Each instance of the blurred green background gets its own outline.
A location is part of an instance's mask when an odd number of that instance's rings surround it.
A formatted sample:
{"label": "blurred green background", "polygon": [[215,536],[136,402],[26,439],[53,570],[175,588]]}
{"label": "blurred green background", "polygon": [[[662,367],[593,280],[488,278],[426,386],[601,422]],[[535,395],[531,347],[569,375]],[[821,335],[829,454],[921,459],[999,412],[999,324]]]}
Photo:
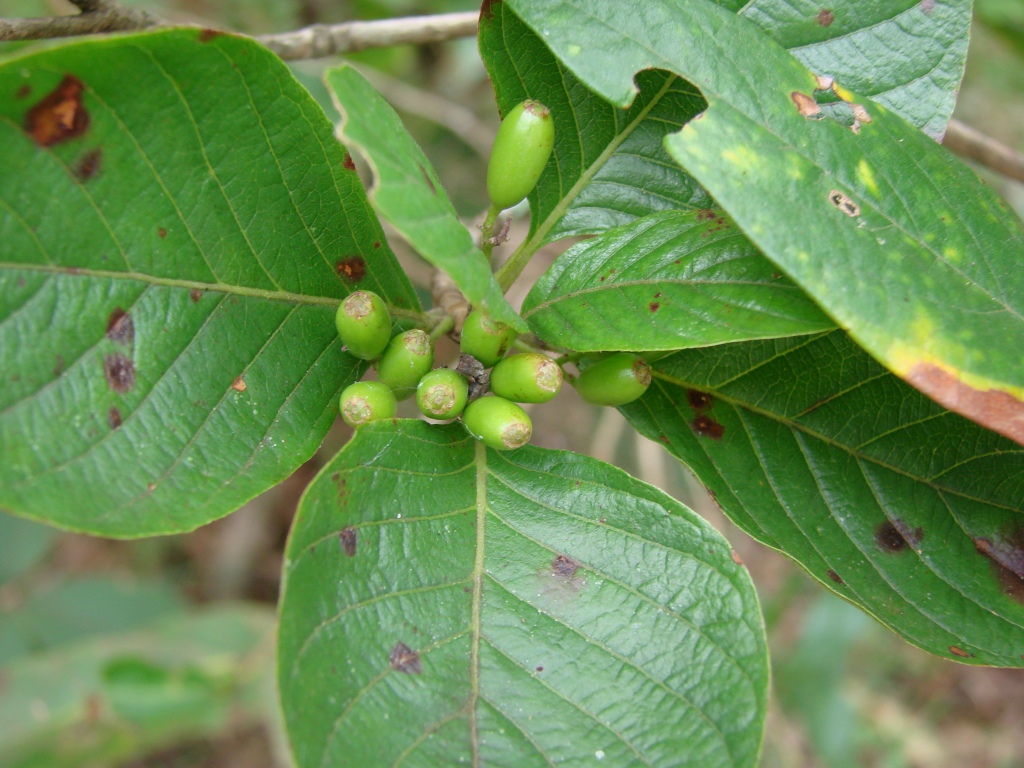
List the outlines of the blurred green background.
{"label": "blurred green background", "polygon": [[[59,532],[0,513],[0,768],[134,767],[147,768],[287,768],[289,761],[273,690],[274,612],[283,547],[299,494],[320,467],[349,437],[340,421],[318,454],[291,478],[227,518],[190,534],[126,543]],[[615,410],[589,407],[568,390],[537,425],[535,444],[579,451],[620,465],[687,503],[724,532],[750,569],[759,590],[769,631],[774,683],[763,761],[764,768],[1018,768],[1024,765],[1024,672],[964,667],[931,657],[902,643],[865,615],[818,587],[782,556],[756,544],[728,523],[690,475],[653,444],[632,433]],[[378,50],[351,57],[399,111],[435,165],[466,223],[482,218],[486,153],[498,123],[490,87],[472,39],[434,45]],[[972,44],[956,117],[1017,149],[1024,150],[1024,0],[977,0]],[[167,20],[262,34],[319,23],[476,9],[473,0],[130,0]],[[72,13],[65,0],[0,0],[0,17]],[[319,76],[334,60],[294,63],[295,74],[333,115]],[[393,247],[427,295],[431,271],[394,237]],[[1023,213],[1024,187],[982,170],[981,174]],[[520,282],[518,299],[556,253],[538,258]],[[437,350],[439,363],[458,353],[446,340]],[[511,233],[514,244],[528,224],[517,219]],[[22,46],[0,45],[0,56]]]}

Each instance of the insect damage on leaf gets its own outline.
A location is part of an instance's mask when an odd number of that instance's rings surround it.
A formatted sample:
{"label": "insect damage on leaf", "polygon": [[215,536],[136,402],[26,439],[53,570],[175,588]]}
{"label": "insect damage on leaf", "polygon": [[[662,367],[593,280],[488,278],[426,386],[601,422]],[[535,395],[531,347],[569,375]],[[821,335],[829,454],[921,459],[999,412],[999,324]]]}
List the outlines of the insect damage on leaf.
{"label": "insect damage on leaf", "polygon": [[354,255],[338,260],[336,263],[335,268],[338,275],[347,281],[357,283],[364,279],[367,272],[366,261],[362,256]]}
{"label": "insect damage on leaf", "polygon": [[829,202],[835,207],[849,217],[854,218],[859,217],[861,212],[859,205],[852,200],[852,199],[842,192],[837,190],[832,190],[828,196]]}
{"label": "insect damage on leaf", "polygon": [[801,116],[809,118],[820,116],[823,113],[821,108],[813,97],[798,91],[791,92],[791,98]]}
{"label": "insect damage on leaf", "polygon": [[83,84],[79,79],[67,74],[53,90],[26,113],[25,129],[40,146],[47,147],[78,137],[85,133],[89,125],[89,114],[82,102]]}

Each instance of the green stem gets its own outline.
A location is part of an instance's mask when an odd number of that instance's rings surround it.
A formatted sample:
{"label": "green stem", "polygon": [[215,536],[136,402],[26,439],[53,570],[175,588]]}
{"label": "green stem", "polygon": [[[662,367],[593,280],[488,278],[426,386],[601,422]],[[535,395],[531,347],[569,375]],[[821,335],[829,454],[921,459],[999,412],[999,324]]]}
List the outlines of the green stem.
{"label": "green stem", "polygon": [[431,341],[435,341],[442,336],[451,331],[454,327],[454,318],[449,315],[443,318],[430,332],[429,334]]}
{"label": "green stem", "polygon": [[482,226],[482,233],[481,248],[487,259],[489,264],[494,245],[491,241],[495,224],[500,213],[501,209],[492,204],[489,208],[486,217]]}
{"label": "green stem", "polygon": [[543,241],[535,236],[526,240],[518,247],[504,264],[496,271],[495,276],[503,293],[508,291],[530,260]]}

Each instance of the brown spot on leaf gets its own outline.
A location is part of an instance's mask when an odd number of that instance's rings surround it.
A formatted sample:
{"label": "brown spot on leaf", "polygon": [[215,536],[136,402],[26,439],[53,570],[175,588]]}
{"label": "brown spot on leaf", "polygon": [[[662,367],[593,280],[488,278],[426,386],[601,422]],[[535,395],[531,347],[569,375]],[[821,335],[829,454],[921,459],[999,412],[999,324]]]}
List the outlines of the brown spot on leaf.
{"label": "brown spot on leaf", "polygon": [[351,527],[346,527],[339,532],[339,544],[346,556],[351,557],[355,556],[357,547],[357,533],[355,529]]}
{"label": "brown spot on leaf", "polygon": [[216,38],[225,34],[223,31],[209,28],[205,28],[200,31],[196,39],[201,43],[206,43]]}
{"label": "brown spot on leaf", "polygon": [[973,656],[973,655],[963,649],[956,646],[951,645],[949,648],[950,653],[956,656],[963,658],[969,658]]}
{"label": "brown spot on leaf", "polygon": [[61,376],[66,368],[66,365],[63,356],[58,353],[55,357],[55,364],[52,370],[52,374],[56,377]]}
{"label": "brown spot on leaf", "polygon": [[375,250],[380,248],[381,247],[381,243],[379,241],[375,241],[373,244],[373,247]]}
{"label": "brown spot on leaf", "polygon": [[660,303],[658,302],[651,302],[649,305],[649,309],[651,313],[657,312],[660,307]]}
{"label": "brown spot on leaf", "polygon": [[27,112],[25,123],[26,130],[39,145],[46,147],[81,136],[87,130],[89,123],[89,115],[82,103],[83,84],[79,79],[71,75],[66,75],[51,93],[47,95]]}
{"label": "brown spot on leaf", "polygon": [[860,216],[860,208],[854,201],[842,192],[837,190],[833,190],[828,194],[828,199],[831,204],[846,215],[852,218]]}
{"label": "brown spot on leaf", "polygon": [[731,553],[731,557],[734,563],[738,565],[743,566],[744,562],[736,550],[732,548]]}
{"label": "brown spot on leaf", "polygon": [[544,668],[543,666],[537,666],[536,669],[537,672],[543,672]]}
{"label": "brown spot on leaf", "polygon": [[707,437],[711,439],[718,440],[722,438],[724,434],[724,426],[720,424],[710,417],[706,415],[698,415],[691,424],[693,431],[700,436]]}
{"label": "brown spot on leaf", "polygon": [[845,583],[841,576],[835,571],[829,568],[826,573],[829,579],[835,583],[839,585],[843,585]]}
{"label": "brown spot on leaf", "polygon": [[910,546],[915,548],[919,546],[924,537],[924,530],[920,527],[911,529],[903,519],[899,518],[893,518],[892,523],[903,538]]}
{"label": "brown spot on leaf", "polygon": [[947,408],[971,419],[1019,443],[1024,445],[1024,403],[1007,393],[999,390],[978,390],[961,381],[952,374],[935,365],[927,363],[917,363],[905,377],[907,382]]}
{"label": "brown spot on leaf", "polygon": [[151,482],[147,484],[147,491],[152,492],[156,490],[157,486],[157,484],[153,482]]}
{"label": "brown spot on leaf", "polygon": [[112,342],[130,346],[134,340],[134,324],[131,315],[120,307],[113,310],[108,317],[106,329],[106,335]]}
{"label": "brown spot on leaf", "polygon": [[19,87],[15,94],[15,98],[21,100],[27,98],[31,94],[32,90],[32,85],[25,83]]}
{"label": "brown spot on leaf", "polygon": [[430,189],[431,193],[436,195],[437,191],[435,186],[432,180],[423,165],[418,163],[419,170],[420,170],[424,180],[427,184]]}
{"label": "brown spot on leaf", "polygon": [[503,0],[483,0],[481,5],[480,20],[492,20],[494,11],[493,6],[498,4]]}
{"label": "brown spot on leaf", "polygon": [[104,356],[104,374],[108,385],[111,389],[119,394],[125,394],[133,388],[136,378],[136,374],[133,361],[120,353]]}
{"label": "brown spot on leaf", "polygon": [[555,575],[567,579],[571,579],[579,568],[579,563],[565,555],[560,554],[552,561],[552,571]]}
{"label": "brown spot on leaf", "polygon": [[818,117],[822,112],[821,108],[812,96],[803,93],[798,91],[792,91],[791,98],[795,105],[800,115],[806,118]]}
{"label": "brown spot on leaf", "polygon": [[366,261],[361,255],[354,255],[343,258],[337,261],[335,267],[337,273],[343,280],[356,283],[360,282],[366,275]]}
{"label": "brown spot on leaf", "polygon": [[123,422],[121,414],[118,408],[114,407],[111,407],[108,412],[108,424],[111,430],[119,429]]}
{"label": "brown spot on leaf", "polygon": [[160,227],[158,230],[158,237],[161,239],[165,239],[167,235],[167,231],[166,228]]}
{"label": "brown spot on leaf", "polygon": [[831,25],[834,20],[834,15],[830,9],[822,9],[817,16],[817,21],[820,26],[827,27]]}
{"label": "brown spot on leaf", "polygon": [[346,151],[343,158],[343,167],[348,170],[355,171],[356,167],[354,162],[350,154]]}
{"label": "brown spot on leaf", "polygon": [[75,173],[78,178],[83,182],[89,181],[101,170],[102,160],[102,149],[97,147],[85,154],[78,163]]}
{"label": "brown spot on leaf", "polygon": [[1004,594],[1024,604],[1024,532],[1016,531],[1012,536],[996,539],[981,537],[973,539],[977,551],[989,559]]}
{"label": "brown spot on leaf", "polygon": [[709,208],[705,208],[703,209],[698,209],[696,212],[696,219],[699,221],[704,221],[711,220],[716,218],[716,214],[714,210]]}
{"label": "brown spot on leaf", "polygon": [[921,0],[919,7],[924,13],[929,14],[935,9],[936,5],[936,0]]}
{"label": "brown spot on leaf", "polygon": [[393,648],[389,655],[389,661],[391,668],[397,671],[409,674],[422,674],[422,664],[418,653],[412,650],[402,642],[398,642]]}
{"label": "brown spot on leaf", "polygon": [[691,389],[687,390],[687,398],[690,405],[695,411],[703,411],[713,406],[714,398],[711,394]]}
{"label": "brown spot on leaf", "polygon": [[200,289],[192,289],[189,295],[192,302],[197,303],[202,299],[203,293]]}
{"label": "brown spot on leaf", "polygon": [[242,375],[237,376],[231,384],[231,389],[241,393],[247,391],[247,385]]}
{"label": "brown spot on leaf", "polygon": [[887,520],[876,527],[875,534],[876,544],[884,551],[892,554],[896,554],[905,551],[909,543],[891,521]]}

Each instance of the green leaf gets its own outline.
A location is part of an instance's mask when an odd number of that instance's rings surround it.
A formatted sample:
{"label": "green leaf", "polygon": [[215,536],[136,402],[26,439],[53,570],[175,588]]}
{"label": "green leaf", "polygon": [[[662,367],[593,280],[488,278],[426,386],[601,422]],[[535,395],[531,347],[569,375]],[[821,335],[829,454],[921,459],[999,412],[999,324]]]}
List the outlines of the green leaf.
{"label": "green leaf", "polygon": [[0,763],[7,768],[62,768],[118,765],[162,747],[221,732],[229,726],[250,727],[265,718],[267,709],[264,693],[269,662],[267,656],[274,629],[274,617],[267,608],[238,605],[226,605],[193,614],[170,617],[144,630],[101,637],[16,662],[3,668],[0,692]]}
{"label": "green leaf", "polygon": [[581,243],[563,253],[527,295],[522,313],[535,333],[549,343],[580,351],[643,350],[673,350],[740,340],[789,336],[827,330],[835,326],[818,307],[761,255],[724,214],[711,208],[700,211],[672,211],[651,215]]}
{"label": "green leaf", "polygon": [[326,72],[325,80],[342,118],[338,131],[339,138],[359,151],[369,162],[376,180],[370,195],[376,208],[426,261],[447,273],[472,303],[483,308],[489,315],[524,332],[528,328],[505,299],[485,256],[474,244],[472,237],[460,220],[429,160],[408,133],[397,114],[361,74],[348,64]]}
{"label": "green leaf", "polygon": [[336,393],[362,374],[363,364],[342,353],[332,319],[336,306],[355,285],[377,291],[398,307],[417,309],[416,295],[388,248],[356,174],[348,170],[327,118],[277,58],[249,39],[189,29],[76,42],[0,64],[0,446],[0,507],[67,528],[112,536],[139,536],[188,530],[226,514],[291,473],[316,449],[337,414]]}
{"label": "green leaf", "polygon": [[681,352],[654,363],[655,379],[645,397],[621,409],[633,425],[682,460],[712,492],[726,514],[754,538],[789,555],[824,585],[859,606],[913,644],[946,658],[969,663],[1024,667],[1024,448],[935,404],[885,370],[839,330],[817,336],[743,343]]}
{"label": "green leaf", "polygon": [[298,768],[347,762],[360,765],[514,764],[518,766],[552,765],[749,766],[756,765],[765,713],[768,668],[759,608],[747,572],[731,559],[729,546],[707,523],[661,492],[595,460],[569,453],[531,448],[500,454],[469,438],[461,426],[402,421],[361,427],[352,442],[322,471],[303,497],[287,551],[279,636],[279,688]]}
{"label": "green leaf", "polygon": [[665,140],[670,153],[700,181],[762,251],[820,303],[825,311],[886,366],[944,405],[1024,443],[1024,270],[1024,233],[1004,203],[964,164],[886,109],[840,89],[835,95],[868,111],[858,133],[834,119],[806,119],[798,110],[820,85],[813,74],[758,29],[708,1],[682,4],[655,0],[636,7],[606,0],[595,0],[582,7],[568,0],[507,0],[583,83],[612,103],[626,106],[635,100],[634,72],[660,66],[698,83],[710,105],[702,115]]}
{"label": "green leaf", "polygon": [[972,0],[886,0],[845,0],[827,7],[817,0],[754,0],[732,4],[743,8],[738,14],[757,25],[813,72],[830,74],[844,86],[883,105],[934,138],[941,138],[951,115],[965,67],[971,20]]}
{"label": "green leaf", "polygon": [[29,571],[45,556],[57,533],[50,528],[0,512],[0,587],[6,582],[16,578]]}

